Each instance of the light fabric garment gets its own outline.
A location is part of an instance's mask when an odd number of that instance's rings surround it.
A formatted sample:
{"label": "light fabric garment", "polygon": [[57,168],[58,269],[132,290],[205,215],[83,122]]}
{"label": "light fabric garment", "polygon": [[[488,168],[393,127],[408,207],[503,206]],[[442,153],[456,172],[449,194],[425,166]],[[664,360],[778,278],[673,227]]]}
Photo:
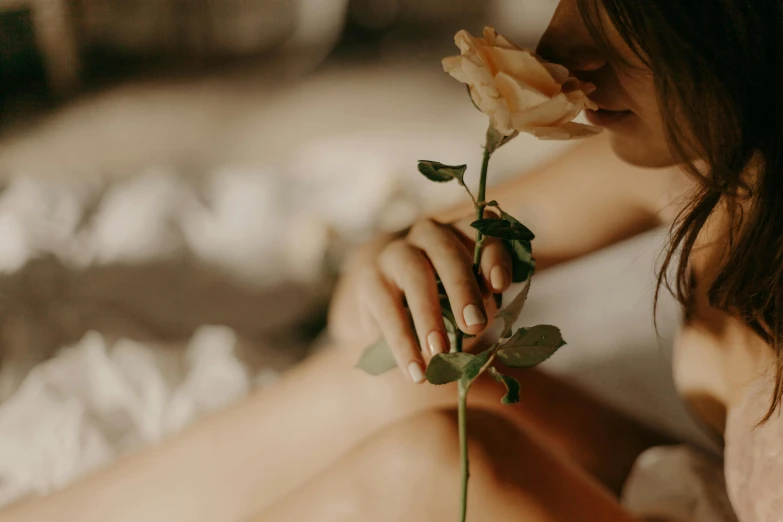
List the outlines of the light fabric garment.
{"label": "light fabric garment", "polygon": [[726,489],[722,459],[687,445],[650,448],[638,458],[626,483],[622,497],[623,505],[641,521],[648,522],[737,522]]}
{"label": "light fabric garment", "polygon": [[[89,332],[78,344],[63,350],[54,358],[37,366],[28,376],[18,391],[0,407],[0,507],[31,494],[45,494],[60,488],[96,468],[107,464],[121,454],[157,441],[166,435],[175,432],[201,415],[229,404],[244,396],[254,384],[248,371],[233,353],[238,338],[232,329],[205,325],[196,332],[183,353],[162,346],[123,339],[113,343],[97,332]],[[256,375],[256,384],[262,384],[267,374]]]}
{"label": "light fabric garment", "polygon": [[626,484],[623,494],[623,504],[641,520],[653,522],[783,522],[783,416],[776,412],[767,422],[760,424],[768,409],[774,388],[774,380],[768,376],[761,376],[748,385],[744,399],[730,411],[727,421],[725,461],[708,453],[686,446],[652,448],[639,457]]}
{"label": "light fabric garment", "polygon": [[767,377],[760,377],[750,384],[744,400],[732,410],[728,418],[726,434],[727,443],[726,462],[726,475],[729,494],[741,522],[783,522],[783,418],[778,411],[766,423],[758,425],[765,415],[770,404],[774,383],[772,379]]}

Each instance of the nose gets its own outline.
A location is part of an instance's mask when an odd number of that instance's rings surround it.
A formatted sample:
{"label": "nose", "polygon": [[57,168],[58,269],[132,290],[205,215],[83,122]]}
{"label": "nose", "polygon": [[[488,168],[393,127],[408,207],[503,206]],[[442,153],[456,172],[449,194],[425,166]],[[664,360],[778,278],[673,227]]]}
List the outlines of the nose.
{"label": "nose", "polygon": [[539,41],[536,51],[542,58],[563,65],[573,72],[589,72],[599,70],[607,64],[607,59],[595,44],[580,13],[576,0],[561,0],[549,25]]}

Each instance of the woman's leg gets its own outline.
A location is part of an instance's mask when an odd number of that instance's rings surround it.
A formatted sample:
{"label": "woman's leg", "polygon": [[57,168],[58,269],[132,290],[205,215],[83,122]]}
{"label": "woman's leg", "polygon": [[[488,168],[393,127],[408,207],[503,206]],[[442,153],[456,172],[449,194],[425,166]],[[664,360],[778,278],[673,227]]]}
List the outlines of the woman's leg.
{"label": "woman's leg", "polygon": [[[280,383],[269,389],[257,392],[235,406],[197,422],[182,433],[158,445],[128,456],[62,491],[0,513],[0,521],[49,521],[108,522],[235,521],[259,512],[318,473],[322,472],[371,434],[392,423],[432,408],[454,406],[457,395],[454,386],[411,385],[397,371],[381,377],[370,377],[355,369],[356,351],[333,349],[315,356],[290,372]],[[556,448],[608,480],[618,481],[638,453],[658,440],[654,434],[573,389],[536,371],[520,375],[522,404],[511,407],[500,405],[501,392],[496,382],[479,381],[471,391],[471,404],[499,412],[526,429],[547,435]]]}
{"label": "woman's leg", "polygon": [[[431,411],[398,423],[375,435],[336,464],[256,518],[253,522],[425,522],[458,520],[459,465],[456,420],[454,414],[443,411]],[[520,430],[506,418],[484,411],[473,411],[468,417],[470,438],[470,478],[468,519],[498,522],[632,522],[632,517],[621,509],[612,494],[581,468],[532,435]]]}

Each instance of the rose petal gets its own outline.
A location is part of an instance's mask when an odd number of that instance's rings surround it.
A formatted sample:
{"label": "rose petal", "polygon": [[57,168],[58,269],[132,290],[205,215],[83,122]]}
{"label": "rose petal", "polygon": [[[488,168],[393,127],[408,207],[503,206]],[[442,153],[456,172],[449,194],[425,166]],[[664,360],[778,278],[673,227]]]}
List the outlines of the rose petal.
{"label": "rose petal", "polygon": [[495,85],[495,81],[490,72],[480,60],[475,60],[468,56],[464,56],[462,62],[462,72],[468,79],[469,84],[478,88],[486,95],[495,98],[501,97]]}
{"label": "rose petal", "polygon": [[511,127],[510,122],[510,113],[507,111],[503,112],[501,111],[493,115],[490,122],[493,128],[494,128],[500,133],[505,136],[510,136],[517,132],[516,130]]}
{"label": "rose petal", "polygon": [[502,97],[506,100],[509,109],[512,113],[524,111],[540,105],[548,101],[550,98],[526,84],[519,81],[505,73],[500,73],[495,77],[494,81],[498,91]]}
{"label": "rose petal", "polygon": [[596,88],[571,76],[567,69],[560,65],[549,63],[537,57],[533,52],[520,49],[490,27],[486,27],[482,38],[474,37],[466,31],[459,31],[454,40],[462,55],[445,58],[442,63],[444,70],[459,81],[469,86],[472,99],[478,108],[489,116],[492,127],[505,136],[513,136],[519,131],[524,131],[544,139],[570,139],[593,135],[601,130],[597,128],[571,122],[583,109],[596,107],[587,95]]}
{"label": "rose petal", "polygon": [[496,47],[484,49],[484,55],[488,58],[484,60],[490,62],[492,74],[496,76],[500,71],[509,74],[518,80],[533,87],[547,96],[554,96],[560,92],[560,85],[540,62],[526,51],[506,49]]}
{"label": "rose petal", "polygon": [[570,78],[570,74],[567,68],[561,65],[553,63],[547,62],[543,62],[542,65],[549,73],[558,84],[562,85],[566,83]]}
{"label": "rose petal", "polygon": [[549,125],[550,126],[555,127],[563,125],[570,122],[576,118],[583,110],[580,106],[572,105],[571,109],[567,111],[556,121]]}
{"label": "rose petal", "polygon": [[580,90],[575,90],[564,94],[569,101],[580,108],[580,110],[587,108],[597,110],[598,108],[597,104],[591,100],[589,98],[586,93]]}
{"label": "rose petal", "polygon": [[486,26],[483,30],[483,38],[485,42],[489,45],[495,45],[498,34],[496,30],[492,27]]}
{"label": "rose petal", "polygon": [[561,85],[562,92],[566,93],[576,91],[581,91],[585,94],[588,95],[596,90],[596,86],[588,82],[583,82],[578,79],[574,77],[570,77]]}
{"label": "rose petal", "polygon": [[568,123],[555,127],[541,127],[525,129],[525,132],[544,140],[568,140],[585,138],[594,136],[602,132],[601,128],[573,122]]}
{"label": "rose petal", "polygon": [[460,50],[463,54],[470,52],[473,48],[475,51],[476,43],[474,37],[466,30],[460,30],[455,36],[455,43]]}
{"label": "rose petal", "polygon": [[445,71],[461,83],[468,83],[469,79],[462,69],[462,64],[463,60],[461,56],[451,56],[443,59],[442,64]]}
{"label": "rose petal", "polygon": [[564,95],[572,105],[571,109],[564,113],[560,119],[552,124],[552,126],[558,126],[564,124],[573,120],[586,108],[596,109],[598,107],[591,100],[580,91],[573,91],[568,93],[564,93]]}
{"label": "rose petal", "polygon": [[550,126],[558,124],[563,117],[574,111],[574,106],[562,93],[555,97],[537,106],[521,112],[512,113],[512,126],[518,130],[523,131],[531,127],[539,127]]}
{"label": "rose petal", "polygon": [[519,50],[521,48],[511,42],[502,35],[497,32],[494,28],[490,27],[485,27],[483,31],[484,40],[487,44],[492,46],[515,50]]}
{"label": "rose petal", "polygon": [[500,96],[495,97],[487,96],[478,89],[472,86],[470,90],[473,101],[479,109],[490,117],[491,125],[502,134],[506,136],[510,135],[515,131],[511,126],[511,115],[505,102]]}
{"label": "rose petal", "polygon": [[501,35],[497,35],[494,45],[497,47],[514,50],[520,50],[522,49],[511,42]]}

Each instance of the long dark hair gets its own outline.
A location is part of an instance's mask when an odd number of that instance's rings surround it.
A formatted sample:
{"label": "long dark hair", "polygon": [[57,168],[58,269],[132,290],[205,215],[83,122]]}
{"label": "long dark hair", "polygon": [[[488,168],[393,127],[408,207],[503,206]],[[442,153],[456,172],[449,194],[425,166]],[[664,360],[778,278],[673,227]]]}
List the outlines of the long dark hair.
{"label": "long dark hair", "polygon": [[[763,421],[767,421],[783,402],[783,93],[783,3],[779,0],[578,0],[580,11],[594,39],[606,52],[613,53],[607,35],[606,18],[638,57],[652,72],[669,146],[673,154],[691,176],[700,180],[699,188],[673,225],[669,247],[659,274],[658,292],[663,285],[672,290],[680,302],[687,305],[692,293],[687,266],[698,235],[716,208],[725,208],[732,219],[727,250],[723,255],[718,275],[711,283],[708,293],[710,305],[738,317],[769,344],[777,356],[776,384],[771,405]],[[706,172],[698,170],[691,161],[696,156],[709,166]],[[677,267],[673,281],[668,272],[673,265]]]}

